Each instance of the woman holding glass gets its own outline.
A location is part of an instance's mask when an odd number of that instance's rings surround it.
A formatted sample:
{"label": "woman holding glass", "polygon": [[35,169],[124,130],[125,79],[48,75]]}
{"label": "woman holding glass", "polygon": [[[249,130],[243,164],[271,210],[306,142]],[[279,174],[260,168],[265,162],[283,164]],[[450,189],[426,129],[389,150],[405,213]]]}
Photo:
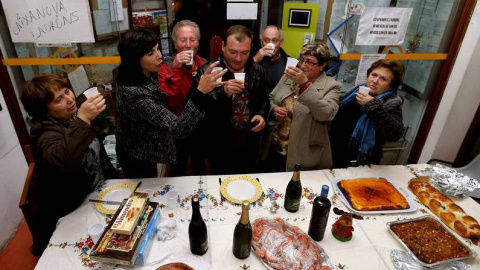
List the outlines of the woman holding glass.
{"label": "woman holding glass", "polygon": [[67,79],[56,74],[39,74],[25,84],[20,97],[24,107],[32,118],[32,124],[30,132],[35,163],[36,176],[30,185],[28,200],[31,207],[31,217],[29,224],[33,240],[33,251],[34,255],[40,255],[47,246],[60,217],[64,216],[76,209],[99,182],[105,179],[117,178],[117,174],[109,160],[102,143],[97,136],[97,130],[90,124],[106,107],[104,97],[99,93],[95,93],[79,106],[77,108],[76,97]]}
{"label": "woman holding glass", "polygon": [[[404,68],[402,64],[395,61],[382,59],[375,62],[367,71],[367,80],[366,85],[358,86],[346,93],[342,99],[337,117],[333,120],[330,132],[332,143],[334,168],[342,168],[370,164],[379,164],[383,154],[383,147],[386,141],[395,141],[400,139],[405,129],[403,124],[402,107],[403,100],[397,94],[397,89],[403,79]],[[359,90],[366,86],[366,92]]]}
{"label": "woman holding glass", "polygon": [[298,67],[288,66],[285,73],[270,95],[271,110],[268,119],[268,124],[274,126],[267,138],[266,148],[262,151],[268,151],[268,156],[266,160],[266,171],[292,171],[295,164],[300,164],[303,170],[325,169],[331,166],[332,162],[328,129],[330,123],[337,113],[340,96],[340,84],[323,72],[331,55],[326,45],[318,42],[309,42],[301,49]]}

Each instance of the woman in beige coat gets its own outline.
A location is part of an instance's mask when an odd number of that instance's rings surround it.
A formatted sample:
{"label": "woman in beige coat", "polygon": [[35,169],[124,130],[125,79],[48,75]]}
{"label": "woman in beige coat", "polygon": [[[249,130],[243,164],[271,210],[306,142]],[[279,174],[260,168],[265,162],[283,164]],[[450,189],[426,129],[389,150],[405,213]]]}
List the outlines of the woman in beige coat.
{"label": "woman in beige coat", "polygon": [[295,164],[300,164],[303,170],[325,169],[332,167],[332,157],[328,129],[339,108],[340,91],[341,85],[323,72],[330,57],[329,49],[324,44],[317,42],[311,42],[303,46],[300,52],[299,63],[297,67],[288,66],[284,75],[270,94],[271,108],[268,119],[268,123],[271,127],[267,139],[265,152],[268,153],[265,164],[267,171],[292,171]]}

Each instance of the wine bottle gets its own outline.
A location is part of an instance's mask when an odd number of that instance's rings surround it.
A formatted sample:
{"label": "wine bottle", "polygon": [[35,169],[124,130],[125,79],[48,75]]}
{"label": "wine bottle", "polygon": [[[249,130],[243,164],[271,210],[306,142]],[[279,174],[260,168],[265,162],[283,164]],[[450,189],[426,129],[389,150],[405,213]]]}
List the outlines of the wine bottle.
{"label": "wine bottle", "polygon": [[194,197],[192,200],[192,217],[190,222],[188,231],[189,235],[190,247],[191,252],[196,255],[202,255],[206,253],[208,249],[208,241],[207,228],[205,223],[201,215],[200,210],[199,198]]}
{"label": "wine bottle", "polygon": [[288,184],[287,187],[285,194],[284,207],[287,211],[291,212],[295,212],[299,210],[301,197],[302,195],[302,188],[300,180],[300,172],[301,168],[299,164],[294,165],[294,172],[292,178]]}
{"label": "wine bottle", "polygon": [[240,259],[245,259],[250,255],[252,235],[252,228],[249,219],[249,209],[250,205],[249,201],[246,200],[242,202],[242,212],[241,217],[235,228],[233,238],[233,247],[232,249],[234,256]]}
{"label": "wine bottle", "polygon": [[316,241],[321,241],[324,237],[326,227],[331,206],[331,203],[328,197],[329,188],[328,185],[323,185],[322,188],[321,195],[314,199],[313,205],[309,227],[308,231],[308,235],[312,237]]}

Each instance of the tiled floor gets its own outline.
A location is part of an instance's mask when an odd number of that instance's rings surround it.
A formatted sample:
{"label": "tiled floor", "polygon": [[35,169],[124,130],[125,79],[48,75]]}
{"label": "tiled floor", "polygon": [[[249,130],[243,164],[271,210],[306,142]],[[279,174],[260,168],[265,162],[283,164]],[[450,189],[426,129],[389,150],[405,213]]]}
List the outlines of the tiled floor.
{"label": "tiled floor", "polygon": [[0,269],[13,270],[27,270],[34,269],[39,259],[39,258],[32,255],[29,249],[32,244],[32,240],[29,229],[24,221],[17,231],[15,235],[10,241],[5,248],[0,254]]}

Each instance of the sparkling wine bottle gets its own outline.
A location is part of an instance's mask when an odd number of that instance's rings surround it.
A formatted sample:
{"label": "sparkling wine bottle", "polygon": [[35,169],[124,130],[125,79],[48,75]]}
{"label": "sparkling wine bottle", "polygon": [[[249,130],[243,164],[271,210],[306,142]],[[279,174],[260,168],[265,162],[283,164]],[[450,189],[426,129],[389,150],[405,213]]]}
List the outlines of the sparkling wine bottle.
{"label": "sparkling wine bottle", "polygon": [[299,210],[301,197],[302,195],[302,186],[300,180],[300,172],[301,168],[299,164],[296,164],[294,168],[294,172],[292,178],[288,184],[287,187],[285,194],[284,207],[287,211],[291,212],[295,212]]}
{"label": "sparkling wine bottle", "polygon": [[326,227],[331,206],[331,203],[328,197],[329,188],[328,185],[323,185],[322,188],[321,195],[314,199],[308,233],[315,241],[321,241],[324,237]]}
{"label": "sparkling wine bottle", "polygon": [[241,217],[235,228],[233,238],[233,247],[232,249],[234,256],[240,259],[245,259],[250,255],[252,235],[252,228],[249,219],[249,209],[250,205],[249,201],[242,201],[242,212]]}
{"label": "sparkling wine bottle", "polygon": [[190,222],[188,231],[189,235],[190,249],[193,254],[198,255],[202,255],[206,253],[208,249],[208,241],[207,228],[205,223],[202,217],[200,212],[200,208],[199,199],[194,197],[192,200],[192,217]]}

